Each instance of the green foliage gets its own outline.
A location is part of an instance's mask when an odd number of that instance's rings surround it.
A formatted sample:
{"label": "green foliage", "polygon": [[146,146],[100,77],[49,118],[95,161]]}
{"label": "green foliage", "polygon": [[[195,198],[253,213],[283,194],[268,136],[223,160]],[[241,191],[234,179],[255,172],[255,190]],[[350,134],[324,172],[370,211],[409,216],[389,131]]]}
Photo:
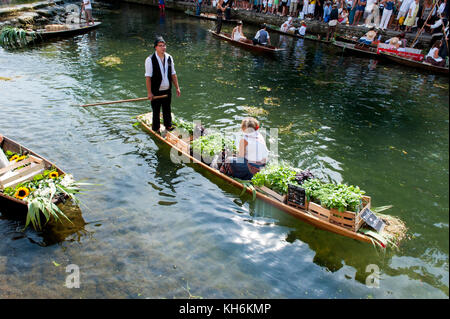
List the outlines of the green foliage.
{"label": "green foliage", "polygon": [[192,122],[187,122],[179,118],[175,117],[173,117],[172,121],[174,126],[178,128],[182,128],[186,130],[191,135],[193,134],[195,127],[194,123]]}
{"label": "green foliage", "polygon": [[349,186],[345,184],[341,184],[323,183],[316,179],[312,179],[305,181],[302,185],[308,198],[308,199],[319,200],[321,205],[327,208],[332,208],[341,211],[349,210],[350,211],[355,211],[361,202],[362,196],[366,193],[357,186]]}
{"label": "green foliage", "polygon": [[295,176],[296,178],[297,171],[293,168],[289,166],[281,164],[270,164],[252,177],[251,182],[256,186],[265,186],[279,193],[283,194],[287,194],[289,184],[297,184]]}
{"label": "green foliage", "polygon": [[233,139],[226,137],[220,133],[213,133],[208,135],[199,137],[192,142],[192,147],[194,151],[199,154],[207,154],[213,156],[221,153],[225,149],[229,150],[234,153],[236,151],[236,147]]}
{"label": "green foliage", "polygon": [[27,45],[31,41],[35,40],[37,38],[37,34],[34,31],[30,32],[26,31],[23,29],[14,27],[6,26],[1,30],[0,37],[0,45],[5,48],[11,48],[9,49],[19,48]]}

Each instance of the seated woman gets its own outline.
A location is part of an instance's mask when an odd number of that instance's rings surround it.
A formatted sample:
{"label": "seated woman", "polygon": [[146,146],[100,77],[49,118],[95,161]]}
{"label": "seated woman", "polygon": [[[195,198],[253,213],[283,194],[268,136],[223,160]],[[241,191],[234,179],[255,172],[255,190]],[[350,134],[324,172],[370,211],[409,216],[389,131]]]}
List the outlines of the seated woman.
{"label": "seated woman", "polygon": [[243,137],[239,143],[239,151],[237,157],[228,157],[223,165],[221,166],[220,171],[225,174],[234,177],[244,180],[250,180],[253,176],[255,174],[267,164],[269,152],[263,137],[259,132],[259,124],[257,120],[250,117],[251,118],[246,118],[242,121],[241,128],[243,132]]}
{"label": "seated woman", "polygon": [[362,37],[358,40],[359,44],[364,45],[371,45],[375,38],[377,34],[375,31],[371,30],[370,30]]}
{"label": "seated woman", "polygon": [[232,39],[236,41],[239,41],[246,40],[246,38],[243,34],[242,27],[242,21],[238,21],[237,24],[237,26],[233,29],[232,34]]}
{"label": "seated woman", "polygon": [[280,30],[283,32],[288,32],[292,26],[292,17],[289,17],[287,21],[286,21],[281,25]]}
{"label": "seated woman", "polygon": [[445,66],[445,60],[441,57],[439,55],[439,50],[441,45],[441,41],[437,41],[430,50],[426,57],[425,58],[425,62],[429,63],[433,65],[442,67]]}

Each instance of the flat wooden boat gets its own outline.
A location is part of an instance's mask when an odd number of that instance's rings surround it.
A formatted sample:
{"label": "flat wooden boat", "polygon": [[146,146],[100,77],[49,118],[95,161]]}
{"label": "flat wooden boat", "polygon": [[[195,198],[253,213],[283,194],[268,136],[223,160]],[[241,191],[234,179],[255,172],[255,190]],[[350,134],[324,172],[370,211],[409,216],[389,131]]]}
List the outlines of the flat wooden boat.
{"label": "flat wooden boat", "polygon": [[[34,167],[30,167],[26,173],[32,173],[41,171],[55,167],[59,175],[65,174],[65,172],[63,171],[54,164],[31,150],[8,138],[3,135],[3,140],[0,144],[0,148],[5,152],[9,150],[15,153],[22,154],[26,154],[31,155],[29,159],[33,162]],[[5,194],[1,191],[1,184],[0,187],[0,212],[6,214],[15,215],[19,217],[26,216],[28,209],[28,204],[26,200],[22,200]],[[66,199],[62,197],[59,197],[53,202],[58,203],[62,202]],[[22,161],[24,162],[28,160]],[[2,174],[3,172],[0,170]]]}
{"label": "flat wooden boat", "polygon": [[[212,13],[202,13],[199,15],[198,16],[193,13],[194,12],[189,11],[185,11],[185,13],[186,15],[200,19],[204,19],[213,21],[217,21],[217,15]],[[232,19],[225,19],[225,17],[223,14],[222,23],[237,24],[237,22],[240,20]]]}
{"label": "flat wooden boat", "polygon": [[449,68],[443,67],[435,66],[429,63],[416,61],[402,57],[399,56],[394,54],[390,54],[385,52],[381,52],[381,55],[387,59],[396,63],[413,68],[434,73],[448,75],[449,73]]}
{"label": "flat wooden boat", "polygon": [[252,41],[250,39],[246,39],[241,41],[236,41],[232,39],[230,34],[226,33],[221,33],[219,34],[214,31],[210,30],[208,31],[214,35],[214,36],[226,41],[231,42],[231,43],[242,47],[255,52],[264,53],[276,53],[282,51],[286,50],[285,49],[279,48],[272,46],[254,45]]}
{"label": "flat wooden boat", "polygon": [[367,57],[377,59],[381,59],[381,57],[377,52],[377,51],[375,47],[367,46],[360,47],[353,43],[349,43],[338,41],[334,41],[333,45],[340,49],[341,49],[344,54],[349,54],[363,57]]}
{"label": "flat wooden boat", "polygon": [[40,29],[35,32],[37,36],[36,41],[45,40],[56,38],[69,37],[89,32],[97,28],[101,25],[101,22],[94,22],[94,25],[82,24],[71,24],[67,25],[68,29],[64,30],[56,31],[47,31],[44,29]]}
{"label": "flat wooden boat", "polygon": [[[377,242],[377,239],[371,237],[363,233],[355,232],[324,220],[318,217],[312,213],[302,209],[287,205],[282,201],[269,193],[265,192],[261,189],[255,187],[256,191],[256,197],[301,220],[321,229],[363,242],[370,243]],[[182,154],[189,159],[191,163],[198,165],[213,174],[221,178],[229,184],[241,190],[245,189],[246,193],[253,194],[253,190],[232,178],[211,167],[194,157],[190,155],[190,151],[188,141],[178,138],[176,131],[172,132],[167,132],[162,124],[160,129],[162,135],[152,130],[151,126],[152,116],[152,112],[138,115],[137,119],[145,130],[158,140],[168,145]]]}
{"label": "flat wooden boat", "polygon": [[268,29],[275,32],[280,34],[289,36],[297,38],[304,39],[312,41],[319,42],[326,44],[329,44],[333,42],[331,41],[327,41],[315,35],[308,35],[302,36],[298,34],[292,33],[294,32],[289,32],[281,31],[280,27],[272,25],[267,25],[267,29]]}

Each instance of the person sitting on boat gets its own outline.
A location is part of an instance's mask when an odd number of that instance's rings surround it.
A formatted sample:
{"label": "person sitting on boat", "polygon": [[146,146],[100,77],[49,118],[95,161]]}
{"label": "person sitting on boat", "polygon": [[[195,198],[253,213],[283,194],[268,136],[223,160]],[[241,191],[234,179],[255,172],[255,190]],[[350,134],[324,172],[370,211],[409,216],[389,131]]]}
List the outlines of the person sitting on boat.
{"label": "person sitting on boat", "polygon": [[436,41],[433,46],[428,53],[425,58],[425,62],[426,62],[435,66],[445,67],[445,60],[441,57],[439,55],[439,50],[442,42],[439,40],[440,41]]}
{"label": "person sitting on boat", "polygon": [[92,15],[92,8],[91,1],[89,0],[83,0],[82,8],[84,8],[85,14],[86,25],[87,24],[94,24],[94,21]]}
{"label": "person sitting on boat", "polygon": [[390,41],[388,42],[389,46],[388,48],[394,50],[398,50],[400,47],[400,39],[396,37],[394,37],[388,40]]}
{"label": "person sitting on boat", "polygon": [[270,38],[269,34],[266,29],[267,28],[265,24],[263,24],[260,30],[258,30],[255,36],[252,40],[254,45],[258,45],[257,44],[265,46],[270,45]]}
{"label": "person sitting on boat", "polygon": [[292,17],[290,17],[282,24],[280,29],[282,32],[295,31],[295,27],[293,27],[292,22]]}
{"label": "person sitting on boat", "polygon": [[259,123],[255,118],[249,117],[243,120],[241,124],[241,129],[243,132],[243,137],[239,143],[238,157],[228,157],[223,165],[221,166],[220,171],[225,174],[234,177],[244,180],[249,180],[267,164],[269,153],[265,141],[259,130]]}
{"label": "person sitting on boat", "polygon": [[371,45],[375,38],[377,34],[374,30],[370,30],[362,37],[358,40],[359,43],[363,45]]}
{"label": "person sitting on boat", "polygon": [[304,37],[306,33],[306,24],[303,20],[301,23],[300,29],[299,27],[298,32],[299,35]]}
{"label": "person sitting on boat", "polygon": [[231,35],[233,40],[238,41],[246,40],[246,38],[243,34],[242,27],[242,21],[238,21],[237,25],[233,30]]}

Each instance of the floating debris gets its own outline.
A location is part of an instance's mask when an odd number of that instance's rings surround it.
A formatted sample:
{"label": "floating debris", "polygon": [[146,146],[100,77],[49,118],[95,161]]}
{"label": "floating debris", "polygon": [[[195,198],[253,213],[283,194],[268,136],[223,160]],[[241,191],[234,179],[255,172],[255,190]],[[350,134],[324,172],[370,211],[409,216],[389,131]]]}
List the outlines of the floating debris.
{"label": "floating debris", "polygon": [[259,86],[260,91],[261,90],[264,90],[268,92],[270,92],[272,89],[266,86]]}
{"label": "floating debris", "polygon": [[292,127],[293,127],[293,123],[291,122],[290,124],[284,127],[280,127],[279,129],[279,133],[281,134],[285,133],[289,133]]}
{"label": "floating debris", "polygon": [[97,63],[105,67],[115,67],[119,64],[122,64],[122,62],[120,58],[116,56],[112,55],[109,55],[97,61]]}
{"label": "floating debris", "polygon": [[437,84],[433,84],[434,87],[440,88],[448,90],[449,86],[448,88],[448,83],[447,85],[443,84],[445,85]]}
{"label": "floating debris", "polygon": [[262,108],[248,106],[244,106],[244,109],[249,115],[254,116],[262,116],[267,115],[270,113],[266,110],[265,110]]}
{"label": "floating debris", "polygon": [[0,80],[5,81],[11,81],[12,79],[13,78],[5,77],[1,77],[0,75]]}
{"label": "floating debris", "polygon": [[226,81],[222,80],[219,78],[215,78],[214,80],[219,83],[232,86],[236,87],[236,83],[231,81]]}
{"label": "floating debris", "polygon": [[275,106],[279,106],[280,105],[279,102],[279,98],[265,97],[264,100],[264,104],[269,105]]}

